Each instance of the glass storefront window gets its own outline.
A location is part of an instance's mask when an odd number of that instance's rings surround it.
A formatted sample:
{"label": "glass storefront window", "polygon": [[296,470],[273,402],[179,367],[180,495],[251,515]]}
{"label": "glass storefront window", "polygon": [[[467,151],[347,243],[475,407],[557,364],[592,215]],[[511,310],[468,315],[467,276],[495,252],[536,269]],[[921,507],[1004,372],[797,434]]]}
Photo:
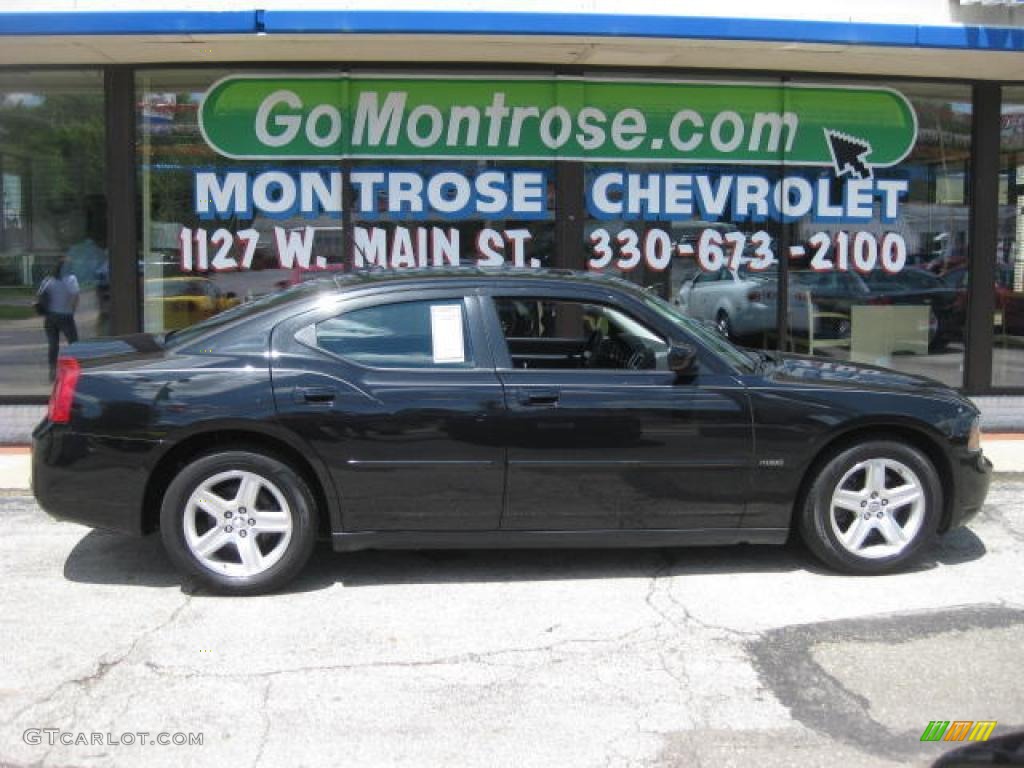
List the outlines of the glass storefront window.
{"label": "glass storefront window", "polygon": [[[145,331],[162,332],[183,327],[243,302],[311,278],[354,269],[398,269],[467,266],[543,267],[554,263],[556,163],[533,159],[482,159],[476,150],[464,159],[448,148],[454,143],[483,140],[479,126],[460,113],[442,137],[439,120],[447,94],[435,84],[425,87],[429,111],[403,110],[409,122],[390,136],[391,102],[375,103],[374,118],[345,122],[351,82],[376,82],[373,75],[325,70],[279,74],[167,70],[138,73],[138,143],[142,224],[141,290]],[[386,147],[368,161],[351,150],[355,131],[378,132],[377,143]],[[415,159],[409,154],[440,137],[439,156],[453,154],[451,160]],[[200,109],[207,94],[214,94],[208,122],[201,127]],[[483,108],[473,115],[483,121]]]}
{"label": "glass storefront window", "polygon": [[[773,247],[779,235],[779,226],[769,218],[767,208],[748,208],[738,202],[735,182],[771,186],[780,180],[789,126],[772,122],[784,117],[784,93],[779,80],[753,78],[725,83],[713,79],[691,78],[640,83],[633,98],[644,114],[644,135],[633,152],[655,156],[668,146],[688,162],[594,162],[585,164],[584,201],[587,214],[583,233],[586,268],[617,274],[677,305],[686,315],[714,324],[732,339],[749,346],[775,346],[777,342],[776,301],[778,266]],[[736,157],[736,163],[711,161],[716,157]],[[596,78],[595,90],[602,88],[602,78]]]}
{"label": "glass storefront window", "polygon": [[[781,291],[785,292],[787,350],[882,366],[929,376],[957,387],[963,384],[967,293],[955,280],[967,268],[968,198],[971,146],[971,92],[968,86],[903,83],[786,82],[751,78],[731,81],[691,80],[665,83],[676,95],[657,104],[648,99],[643,151],[654,156],[668,140],[687,162],[587,163],[585,243],[589,267],[618,272],[675,302],[685,314],[712,325],[742,345],[777,347]],[[636,100],[644,100],[646,85],[637,88]]]}
{"label": "glass storefront window", "polygon": [[634,99],[646,104],[643,149],[655,155],[667,140],[678,152],[681,162],[587,163],[584,192],[588,214],[584,233],[588,267],[619,273],[676,303],[685,314],[714,325],[741,345],[777,347],[781,289],[786,291],[788,350],[879,365],[931,376],[957,387],[962,384],[967,293],[955,284],[960,270],[966,270],[971,116],[970,88],[947,85],[803,82],[751,78],[740,81],[690,80],[652,84],[650,92],[671,88],[673,98],[648,96],[640,86]]}
{"label": "glass storefront window", "polygon": [[286,178],[295,181],[303,171],[312,171],[321,179],[324,163],[293,161],[272,164],[233,160],[217,154],[204,139],[199,126],[199,106],[208,88],[228,72],[216,70],[164,70],[137,73],[137,150],[141,209],[140,278],[144,331],[155,333],[176,330],[208,318],[228,308],[303,281],[307,275],[339,268],[342,246],[340,214],[327,212],[311,217],[289,216],[287,211],[273,218],[255,213],[249,204],[242,211],[225,213],[216,206],[216,196],[236,180]]}
{"label": "glass storefront window", "polygon": [[[141,70],[137,76],[139,183],[141,201],[140,290],[146,331],[171,331],[314,276],[360,268],[415,268],[466,265],[525,267],[568,265],[616,273],[636,282],[747,346],[779,347],[781,324],[788,350],[886,366],[961,386],[963,377],[972,106],[969,86],[936,83],[785,81],[779,78],[687,79],[494,75],[493,80],[450,73],[403,74],[326,70],[277,74],[207,70]],[[555,254],[557,168],[582,164],[583,239],[579,251]],[[17,182],[4,180],[10,200],[17,199]]]}
{"label": "glass storefront window", "polygon": [[[97,69],[25,73],[0,72],[0,370],[0,395],[46,395],[49,390],[48,366],[52,341],[54,353],[70,339],[109,333],[109,264],[107,254],[104,136],[105,129],[103,76]],[[32,304],[44,283],[51,310],[46,316],[36,314]],[[60,265],[60,276],[51,279]]]}
{"label": "glass storefront window", "polygon": [[[806,216],[793,223],[790,238],[800,254],[789,253],[789,324],[792,349],[854,362],[875,364],[936,379],[954,387],[962,386],[967,302],[966,290],[958,279],[967,270],[969,203],[967,196],[970,170],[972,105],[968,86],[909,83],[880,83],[905,98],[914,112],[916,134],[907,154],[896,162],[870,167],[859,179],[872,179],[873,194],[851,216],[850,199],[858,194],[847,179],[844,185],[833,174],[827,203],[847,211],[832,222],[828,216]],[[857,158],[869,165],[878,149],[863,141],[856,151],[870,150]],[[807,177],[819,184],[826,173]]]}
{"label": "glass storefront window", "polygon": [[999,224],[995,264],[994,339],[992,369],[992,384],[996,387],[1024,387],[1024,87],[1003,88],[1002,105],[1000,155]]}
{"label": "glass storefront window", "polygon": [[[554,265],[555,252],[555,167],[553,163],[495,161],[491,160],[414,162],[397,160],[384,163],[361,161],[349,164],[348,180],[352,193],[351,216],[352,246],[345,266],[357,268],[440,268],[477,265],[487,268],[540,268]],[[436,184],[443,188],[442,194],[450,200],[457,195],[476,194],[487,185],[505,189],[513,177],[528,182],[537,212],[528,219],[517,220],[508,214],[490,214],[476,210],[469,204],[459,215],[442,218],[437,212],[394,211],[389,199],[388,189],[400,190],[411,182],[429,189]],[[375,192],[371,205],[362,194],[372,183]]]}

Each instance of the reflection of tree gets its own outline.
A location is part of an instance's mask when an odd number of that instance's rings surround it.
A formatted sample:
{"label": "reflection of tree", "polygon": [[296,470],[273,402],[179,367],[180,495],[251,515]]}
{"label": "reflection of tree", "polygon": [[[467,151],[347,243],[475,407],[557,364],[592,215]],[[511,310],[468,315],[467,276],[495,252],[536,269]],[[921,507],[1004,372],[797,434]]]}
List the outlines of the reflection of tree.
{"label": "reflection of tree", "polygon": [[171,117],[169,122],[156,121],[149,123],[145,108],[140,106],[140,137],[137,148],[139,165],[143,173],[148,174],[149,196],[149,209],[146,213],[149,222],[174,222],[190,228],[204,227],[210,229],[224,227],[234,232],[249,226],[251,220],[241,220],[236,216],[221,220],[201,222],[194,211],[193,188],[193,172],[199,168],[214,170],[220,173],[239,168],[224,163],[203,141],[198,128],[196,95],[188,91],[165,96],[166,105],[160,114]]}
{"label": "reflection of tree", "polygon": [[4,154],[21,157],[30,164],[31,208],[34,220],[45,225],[55,234],[55,246],[61,249],[82,238],[85,221],[84,201],[92,194],[101,193],[104,188],[105,163],[104,150],[105,123],[102,88],[44,92],[42,99],[5,101],[0,108],[0,140]]}

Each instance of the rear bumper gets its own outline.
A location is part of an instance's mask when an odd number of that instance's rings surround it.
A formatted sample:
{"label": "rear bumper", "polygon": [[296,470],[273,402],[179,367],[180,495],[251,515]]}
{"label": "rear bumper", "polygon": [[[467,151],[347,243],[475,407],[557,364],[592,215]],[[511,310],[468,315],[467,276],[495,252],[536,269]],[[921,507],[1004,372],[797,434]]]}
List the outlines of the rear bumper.
{"label": "rear bumper", "polygon": [[948,529],[956,528],[965,524],[981,510],[989,489],[993,467],[992,463],[980,451],[966,452],[956,457],[954,466],[955,494],[951,510]]}
{"label": "rear bumper", "polygon": [[139,535],[143,534],[142,505],[148,473],[148,459],[160,443],[155,441],[106,437],[75,433],[62,426],[45,421],[33,431],[32,464],[32,489],[37,501],[44,511],[56,519],[72,521],[92,527]]}

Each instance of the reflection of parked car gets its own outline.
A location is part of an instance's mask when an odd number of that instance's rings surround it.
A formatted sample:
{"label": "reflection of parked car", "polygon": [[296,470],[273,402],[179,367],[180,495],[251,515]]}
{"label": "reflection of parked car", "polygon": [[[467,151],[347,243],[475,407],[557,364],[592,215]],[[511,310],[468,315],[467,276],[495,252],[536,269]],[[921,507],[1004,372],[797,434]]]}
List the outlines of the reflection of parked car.
{"label": "reflection of parked car", "polygon": [[210,279],[199,277],[172,277],[145,280],[145,298],[147,305],[147,312],[163,318],[163,329],[174,330],[199,322],[240,303],[234,293],[223,293]]}
{"label": "reflection of parked car", "polygon": [[829,327],[820,327],[824,321],[820,321],[814,335],[832,338],[842,338],[850,336],[852,308],[858,305],[916,305],[929,307],[929,347],[934,350],[961,334],[964,322],[963,308],[958,309],[957,292],[941,279],[923,270],[911,268],[897,273],[878,271],[863,275],[853,272],[830,272],[796,271],[790,273],[791,293],[790,304],[791,328],[799,332],[807,332],[807,313],[800,311],[809,297],[815,311],[831,318]]}
{"label": "reflection of parked car", "polygon": [[[794,334],[822,339],[841,339],[850,337],[852,308],[858,305],[916,305],[929,307],[929,347],[934,351],[961,334],[965,319],[964,303],[958,300],[957,290],[933,274],[911,267],[898,273],[873,272],[863,276],[851,271],[791,270],[789,274],[788,326]],[[714,322],[728,337],[742,337],[773,330],[776,323],[776,271],[759,273],[742,266],[737,272],[724,268],[716,272],[700,273],[680,287],[678,302],[686,314],[695,318]]]}
{"label": "reflection of parked car", "polygon": [[678,303],[686,314],[694,318],[714,322],[721,332],[728,337],[741,337],[763,332],[775,328],[775,271],[756,272],[742,265],[738,270],[731,270],[724,267],[716,272],[700,272],[682,284],[678,294]]}
{"label": "reflection of parked car", "polygon": [[929,323],[929,348],[934,349],[940,348],[949,341],[961,336],[965,321],[964,304],[957,301],[957,292],[947,282],[931,273],[920,269],[908,268],[896,273],[889,273],[879,270],[871,272],[864,278],[872,294],[868,302],[873,304],[914,305],[926,305],[930,306]]}
{"label": "reflection of parked car", "polygon": [[[1014,270],[1012,264],[1000,263],[995,266],[994,285],[994,309],[997,313],[996,324],[1004,333],[1014,335],[1024,335],[1024,291],[1014,291]],[[946,273],[942,278],[944,282],[956,291],[955,305],[960,317],[966,317],[968,271],[965,266]]]}
{"label": "reflection of parked car", "polygon": [[857,274],[846,272],[801,270],[790,272],[789,327],[795,333],[809,336],[811,328],[810,323],[814,322],[813,335],[818,338],[837,339],[849,338],[851,330],[850,313],[852,305],[866,302],[870,293],[869,288]]}

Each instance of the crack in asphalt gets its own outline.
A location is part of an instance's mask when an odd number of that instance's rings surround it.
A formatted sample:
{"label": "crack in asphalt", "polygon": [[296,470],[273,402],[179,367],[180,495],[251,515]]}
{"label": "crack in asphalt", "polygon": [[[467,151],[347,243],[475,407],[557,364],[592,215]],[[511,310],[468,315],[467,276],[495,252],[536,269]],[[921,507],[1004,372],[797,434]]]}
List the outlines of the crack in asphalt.
{"label": "crack in asphalt", "polygon": [[272,726],[272,720],[267,713],[270,691],[274,681],[272,678],[268,678],[264,687],[260,709],[260,713],[263,720],[263,728],[260,737],[258,749],[252,764],[252,768],[256,768],[262,760],[263,756]]}
{"label": "crack in asphalt", "polygon": [[[63,681],[42,697],[29,702],[4,721],[4,725],[12,725],[29,711],[49,704],[62,692],[73,685],[86,693],[105,678],[109,673],[127,660],[135,651],[141,642],[171,625],[191,603],[192,595],[186,595],[185,600],[172,611],[168,617],[155,626],[140,633],[123,653],[112,659],[100,659],[91,673]],[[77,704],[72,712],[77,714]]]}
{"label": "crack in asphalt", "polygon": [[[674,577],[673,569],[681,563],[681,556],[675,558],[663,552],[664,562],[650,577],[650,584],[645,599],[647,605],[666,622],[672,625],[680,631],[695,626],[708,631],[740,639],[747,638],[756,638],[761,636],[761,632],[739,630],[733,628],[709,623],[694,616],[686,606],[674,594],[671,579],[666,582],[666,588],[659,592],[658,588],[659,580],[663,580],[667,576]],[[667,611],[655,605],[653,601],[656,594],[663,595],[665,599],[678,609],[682,616],[682,622],[678,621]]]}
{"label": "crack in asphalt", "polygon": [[552,652],[574,645],[612,644],[624,642],[637,635],[650,630],[651,626],[643,626],[619,635],[606,638],[572,638],[545,645],[499,649],[481,653],[465,653],[428,659],[400,661],[378,661],[342,664],[303,665],[281,669],[258,672],[214,673],[204,670],[184,674],[177,672],[180,667],[159,664],[150,660],[143,661],[143,665],[155,673],[179,679],[197,677],[233,679],[242,678],[261,679],[299,673],[345,671],[381,668],[423,668],[472,663],[498,667],[505,667],[509,665],[492,663],[491,659],[511,655],[522,655]]}

